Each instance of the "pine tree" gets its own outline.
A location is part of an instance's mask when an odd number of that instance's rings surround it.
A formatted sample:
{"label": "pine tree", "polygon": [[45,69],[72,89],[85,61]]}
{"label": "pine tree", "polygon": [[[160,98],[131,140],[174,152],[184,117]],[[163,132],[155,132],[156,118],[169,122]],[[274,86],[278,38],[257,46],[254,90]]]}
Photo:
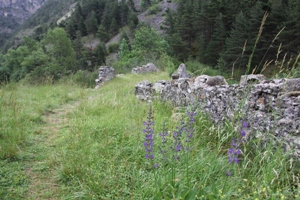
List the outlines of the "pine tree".
{"label": "pine tree", "polygon": [[212,66],[214,66],[216,65],[224,46],[226,37],[226,33],[225,26],[223,20],[223,15],[221,14],[219,14],[215,21],[215,27],[212,36],[212,38],[208,44],[205,55],[205,59],[206,63]]}
{"label": "pine tree", "polygon": [[76,29],[75,22],[72,20],[70,20],[67,25],[66,28],[66,30],[68,34],[71,39],[75,39],[76,35]]}
{"label": "pine tree", "polygon": [[111,21],[110,27],[109,30],[110,35],[113,36],[117,33],[118,33],[118,26],[117,22],[115,18],[114,17]]}
{"label": "pine tree", "polygon": [[109,36],[106,30],[102,24],[101,23],[98,27],[98,29],[97,34],[96,34],[98,38],[101,38],[99,39],[103,42],[107,42],[109,40]]}
{"label": "pine tree", "polygon": [[289,55],[290,56],[292,55],[296,55],[300,53],[300,4],[298,0],[288,0],[288,6],[286,7],[285,14],[287,16],[287,20],[284,23],[284,24],[286,28],[285,29],[280,36],[281,38],[282,36],[282,47]]}
{"label": "pine tree", "polygon": [[96,47],[94,51],[95,55],[95,66],[100,66],[98,65],[106,64],[106,57],[108,53],[107,54],[107,50],[104,43],[100,42],[102,43],[99,43]]}
{"label": "pine tree", "polygon": [[249,32],[248,34],[249,26],[248,21],[246,17],[243,12],[240,12],[236,17],[233,27],[230,33],[230,36],[226,39],[225,43],[225,47],[222,53],[221,54],[221,58],[224,62],[226,69],[231,68],[234,64],[235,68],[236,66],[241,67],[246,70],[246,64],[249,57],[249,48],[247,45],[247,41],[249,37]]}
{"label": "pine tree", "polygon": [[87,31],[89,34],[95,34],[97,32],[98,28],[98,24],[95,12],[93,10],[88,17],[86,21],[86,25]]}
{"label": "pine tree", "polygon": [[87,34],[87,29],[83,19],[83,17],[80,17],[77,24],[77,30],[79,30],[81,32],[82,36],[86,36]]}

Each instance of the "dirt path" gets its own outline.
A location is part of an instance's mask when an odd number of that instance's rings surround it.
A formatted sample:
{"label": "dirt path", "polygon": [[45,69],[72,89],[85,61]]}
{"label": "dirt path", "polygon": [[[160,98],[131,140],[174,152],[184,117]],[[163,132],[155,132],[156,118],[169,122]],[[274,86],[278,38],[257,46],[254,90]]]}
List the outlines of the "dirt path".
{"label": "dirt path", "polygon": [[26,162],[26,172],[29,179],[29,190],[26,199],[36,199],[40,200],[44,199],[53,200],[60,199],[60,191],[63,189],[57,185],[58,177],[56,173],[58,166],[58,160],[60,160],[58,153],[56,150],[56,146],[58,139],[62,137],[60,133],[61,130],[68,127],[68,123],[66,115],[74,109],[78,105],[78,101],[77,103],[67,104],[63,105],[61,108],[55,109],[47,113],[42,117],[45,123],[41,128],[37,130],[31,141],[30,147],[24,152],[24,156],[29,158]]}

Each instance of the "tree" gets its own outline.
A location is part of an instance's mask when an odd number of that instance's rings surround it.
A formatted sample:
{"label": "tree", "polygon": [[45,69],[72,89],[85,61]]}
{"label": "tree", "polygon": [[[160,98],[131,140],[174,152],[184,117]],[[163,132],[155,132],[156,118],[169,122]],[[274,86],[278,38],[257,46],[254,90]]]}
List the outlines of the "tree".
{"label": "tree", "polygon": [[290,55],[300,54],[300,4],[298,0],[288,0],[288,6],[286,7],[285,14],[287,16],[287,20],[284,22],[285,28],[281,35],[283,42],[282,41],[283,47]]}
{"label": "tree", "polygon": [[28,47],[24,46],[21,46],[16,49],[17,50],[11,49],[10,49],[6,55],[4,57],[3,69],[9,74],[10,80],[17,81],[18,81],[25,77],[26,74],[24,70],[22,70],[22,68],[21,64],[28,55],[30,55],[31,52],[29,51]]}
{"label": "tree", "polygon": [[85,25],[86,23],[86,28],[88,33],[91,34],[95,34],[97,32],[98,28],[98,24],[95,12],[93,10],[89,15],[87,19]]}
{"label": "tree", "polygon": [[236,17],[233,27],[228,38],[226,38],[225,44],[225,48],[221,54],[221,58],[224,62],[224,64],[227,69],[232,67],[232,66],[236,64],[240,67],[246,68],[246,64],[249,57],[249,49],[252,49],[247,46],[247,41],[249,37],[249,22],[244,13],[240,12]]}
{"label": "tree", "polygon": [[166,41],[160,37],[156,31],[152,28],[147,26],[144,26],[137,30],[135,34],[134,41],[132,46],[133,50],[136,54],[140,56],[143,55],[154,55],[155,57],[159,57],[159,55],[163,52],[167,52],[169,48],[169,47]]}
{"label": "tree", "polygon": [[69,36],[72,40],[76,38],[76,30],[75,21],[71,20],[70,20],[67,25],[66,28],[66,30]]}
{"label": "tree", "polygon": [[42,42],[43,45],[45,49],[45,53],[51,57],[52,58],[51,62],[52,62],[50,67],[49,69],[54,77],[55,78],[59,78],[65,74],[68,74],[70,71],[75,70],[75,66],[76,60],[75,53],[72,44],[71,40],[68,38],[66,32],[61,28],[56,28],[52,30],[50,29],[45,37]]}
{"label": "tree", "polygon": [[151,0],[141,0],[141,4],[140,2],[142,8],[144,9],[148,8],[151,4]]}
{"label": "tree", "polygon": [[106,57],[108,53],[107,54],[107,50],[104,43],[102,42],[100,43],[96,46],[96,47],[94,51],[95,57],[95,66],[102,65],[102,64],[106,64]]}
{"label": "tree", "polygon": [[83,19],[83,17],[80,17],[77,24],[77,30],[79,30],[80,31],[82,36],[86,36],[87,34],[87,29]]}
{"label": "tree", "polygon": [[84,69],[84,68],[86,64],[85,60],[86,60],[85,56],[85,52],[83,51],[85,51],[84,46],[82,39],[81,32],[79,31],[78,30],[76,34],[76,38],[77,39],[73,40],[73,45],[76,57],[77,65],[79,69]]}
{"label": "tree", "polygon": [[21,63],[22,69],[23,74],[27,74],[31,72],[36,68],[39,67],[46,68],[47,65],[49,61],[49,57],[45,54],[41,48],[40,48],[35,51],[31,52],[31,54],[24,58],[23,62]]}
{"label": "tree", "polygon": [[206,60],[205,60],[208,65],[215,66],[217,63],[217,61],[223,49],[225,41],[227,35],[226,34],[225,26],[223,20],[223,15],[220,13],[218,17],[216,18],[215,23],[215,27],[212,35],[212,39],[209,42],[206,51],[205,56]]}
{"label": "tree", "polygon": [[126,39],[124,38],[123,38],[120,45],[119,50],[119,51],[118,55],[120,59],[121,59],[129,55],[130,51],[130,49]]}
{"label": "tree", "polygon": [[109,30],[110,35],[113,36],[118,32],[118,26],[117,22],[115,18],[114,17],[111,21],[110,27]]}
{"label": "tree", "polygon": [[107,42],[109,40],[109,36],[106,30],[102,24],[101,24],[98,26],[98,30],[96,36],[103,42]]}

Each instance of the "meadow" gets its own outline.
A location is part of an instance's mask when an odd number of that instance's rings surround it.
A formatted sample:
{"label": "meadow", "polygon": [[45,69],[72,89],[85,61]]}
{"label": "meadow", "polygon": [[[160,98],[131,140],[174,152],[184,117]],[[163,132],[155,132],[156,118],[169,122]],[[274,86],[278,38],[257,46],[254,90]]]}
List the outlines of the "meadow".
{"label": "meadow", "polygon": [[0,87],[0,199],[6,200],[19,199],[184,199],[300,199],[299,178],[299,164],[286,152],[268,145],[261,145],[259,138],[244,142],[238,139],[243,137],[243,128],[250,126],[244,122],[240,125],[226,120],[222,126],[212,123],[209,117],[198,108],[175,108],[169,103],[155,100],[150,103],[137,100],[134,94],[134,86],[142,80],[153,82],[169,78],[166,72],[156,74],[138,75],[129,74],[117,77],[96,90],[79,86],[70,80],[65,80],[58,83],[32,86],[20,83],[10,83]]}

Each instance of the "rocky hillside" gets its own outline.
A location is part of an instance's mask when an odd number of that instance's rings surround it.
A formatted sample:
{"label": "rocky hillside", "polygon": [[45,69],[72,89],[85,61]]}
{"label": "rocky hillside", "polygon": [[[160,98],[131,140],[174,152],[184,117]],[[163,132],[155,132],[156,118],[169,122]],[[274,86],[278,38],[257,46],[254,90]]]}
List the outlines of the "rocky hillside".
{"label": "rocky hillside", "polygon": [[9,33],[13,31],[15,29],[27,19],[38,9],[48,0],[0,0],[0,32],[4,32]]}

